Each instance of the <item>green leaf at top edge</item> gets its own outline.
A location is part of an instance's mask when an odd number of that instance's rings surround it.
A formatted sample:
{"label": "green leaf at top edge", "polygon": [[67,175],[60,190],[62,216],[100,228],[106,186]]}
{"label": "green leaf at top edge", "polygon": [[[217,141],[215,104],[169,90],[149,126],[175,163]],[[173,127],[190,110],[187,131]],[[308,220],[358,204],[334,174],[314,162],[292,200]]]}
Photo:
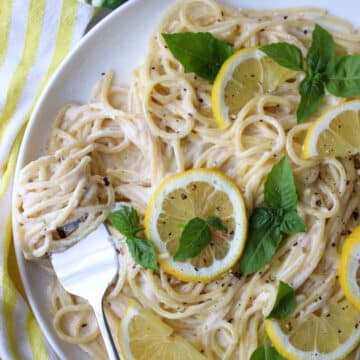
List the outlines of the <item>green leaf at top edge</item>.
{"label": "green leaf at top edge", "polygon": [[227,228],[225,224],[222,219],[217,216],[210,216],[206,218],[206,222],[211,226],[218,230],[226,232],[227,230]]}
{"label": "green leaf at top edge", "polygon": [[296,46],[292,44],[284,42],[280,42],[278,43],[273,43],[268,45],[262,46],[259,49],[276,62],[281,65],[292,70],[300,71],[303,70],[303,58],[301,50]]}
{"label": "green leaf at top edge", "polygon": [[[103,0],[100,6],[103,8],[112,9],[112,10],[115,9],[127,1],[128,0]],[[92,4],[92,2],[87,0],[88,3]]]}
{"label": "green leaf at top edge", "polygon": [[264,199],[266,203],[269,207],[276,208],[280,208],[286,211],[295,210],[297,206],[297,195],[296,190],[295,183],[290,163],[287,157],[285,156],[276,164],[273,167],[266,179],[264,187]]}
{"label": "green leaf at top edge", "polygon": [[329,67],[327,73],[327,78],[326,87],[329,92],[334,95],[340,97],[349,97],[356,96],[360,95],[360,54],[354,55],[347,55],[336,58],[333,63]]}
{"label": "green leaf at top edge", "polygon": [[300,84],[299,91],[301,96],[301,100],[298,106],[296,116],[297,114],[297,121],[299,124],[306,121],[315,113],[319,106],[325,94],[325,89],[323,81],[323,76],[317,73],[314,77],[310,78],[305,78]]}
{"label": "green leaf at top edge", "polygon": [[194,33],[190,32],[186,32],[182,33],[169,34],[163,33],[162,35],[169,49],[173,55],[183,66],[186,72],[192,72],[212,83],[215,79],[222,65],[228,57],[232,55],[233,51],[232,47],[225,42],[214,37],[211,33],[205,32]]}
{"label": "green leaf at top edge", "polygon": [[310,76],[314,75],[318,73],[323,73],[327,70],[328,65],[334,57],[335,51],[335,43],[333,38],[331,34],[317,23],[312,33],[312,43],[310,48],[307,54],[306,60],[307,64],[307,71]]}
{"label": "green leaf at top edge", "polygon": [[202,250],[210,244],[211,240],[211,231],[206,221],[198,217],[195,217],[188,222],[185,226],[182,232],[179,242],[178,248],[173,257],[174,261],[183,261],[196,256],[200,254]]}
{"label": "green leaf at top edge", "polygon": [[276,297],[274,305],[270,313],[266,318],[273,318],[282,319],[287,317],[291,315],[295,311],[296,305],[296,299],[295,294],[293,288],[284,282],[280,281],[278,288]]}

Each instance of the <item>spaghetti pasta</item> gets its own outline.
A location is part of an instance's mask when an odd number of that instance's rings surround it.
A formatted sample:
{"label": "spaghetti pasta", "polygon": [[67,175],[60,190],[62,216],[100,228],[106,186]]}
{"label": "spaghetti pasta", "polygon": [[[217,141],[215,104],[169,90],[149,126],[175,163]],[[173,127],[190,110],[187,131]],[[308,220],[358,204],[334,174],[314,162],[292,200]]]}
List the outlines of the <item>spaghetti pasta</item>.
{"label": "spaghetti pasta", "polygon": [[[299,211],[307,224],[308,232],[289,236],[268,266],[253,275],[239,279],[235,270],[208,284],[182,282],[160,270],[160,274],[145,270],[134,263],[121,237],[117,233],[121,269],[117,282],[107,295],[107,311],[114,334],[128,300],[134,298],[145,307],[150,308],[210,359],[248,359],[261,340],[264,331],[263,314],[268,313],[276,295],[276,286],[278,279],[288,282],[299,293],[298,316],[324,311],[329,301],[341,301],[343,295],[336,280],[340,248],[346,236],[360,221],[355,215],[360,205],[359,156],[337,159],[303,159],[300,154],[304,134],[310,124],[296,124],[296,107],[299,101],[298,86],[302,78],[300,73],[270,94],[259,95],[244,106],[231,126],[226,131],[218,128],[212,115],[210,94],[212,85],[191,73],[186,73],[167,48],[160,33],[208,31],[237,49],[281,41],[293,43],[304,51],[309,47],[311,30],[316,22],[332,31],[339,53],[360,53],[360,37],[349,23],[327,14],[325,10],[313,8],[300,8],[269,10],[234,9],[212,0],[182,0],[170,9],[151,38],[144,64],[135,70],[129,89],[112,83],[112,75],[108,74],[99,82],[89,103],[81,105],[69,104],[59,113],[49,138],[48,154],[28,164],[22,171],[17,183],[18,194],[16,217],[23,250],[26,256],[34,259],[73,243],[104,221],[112,208],[114,200],[130,202],[143,216],[151,194],[160,182],[170,174],[198,167],[215,167],[232,177],[242,191],[249,211],[262,204],[264,181],[272,166],[286,153],[291,161],[299,195]],[[102,358],[104,351],[97,327],[88,305],[78,298],[68,295],[55,280],[50,293],[55,329],[61,339],[79,345],[94,358]],[[75,221],[74,230],[62,240],[59,228]],[[343,101],[327,93],[322,109]],[[347,359],[360,359],[360,349],[356,349]]]}

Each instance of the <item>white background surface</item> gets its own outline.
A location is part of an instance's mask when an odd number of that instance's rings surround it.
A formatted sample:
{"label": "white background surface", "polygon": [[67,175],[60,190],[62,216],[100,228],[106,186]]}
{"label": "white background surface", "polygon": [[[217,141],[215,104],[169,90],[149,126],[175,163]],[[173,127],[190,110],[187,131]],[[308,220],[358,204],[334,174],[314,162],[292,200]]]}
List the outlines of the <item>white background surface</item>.
{"label": "white background surface", "polygon": [[[128,83],[133,69],[141,63],[147,51],[148,41],[164,11],[176,1],[172,0],[131,0],[109,16],[86,35],[80,45],[60,67],[42,96],[33,114],[26,132],[20,152],[17,171],[28,162],[38,157],[44,150],[50,128],[57,112],[65,104],[71,102],[87,102],[94,85],[99,79],[102,73],[111,70],[116,72],[115,82]],[[90,358],[76,346],[66,344],[57,338],[51,324],[52,319],[49,309],[47,296],[48,278],[40,268],[24,259],[16,241],[15,233],[15,247],[21,275],[28,298],[37,319],[48,341],[61,359],[72,360],[84,360]],[[304,0],[223,0],[224,2],[237,7],[271,8],[297,6],[314,5],[328,9],[330,13],[345,18],[360,27],[359,13],[360,5],[357,0],[318,0],[314,1]]]}

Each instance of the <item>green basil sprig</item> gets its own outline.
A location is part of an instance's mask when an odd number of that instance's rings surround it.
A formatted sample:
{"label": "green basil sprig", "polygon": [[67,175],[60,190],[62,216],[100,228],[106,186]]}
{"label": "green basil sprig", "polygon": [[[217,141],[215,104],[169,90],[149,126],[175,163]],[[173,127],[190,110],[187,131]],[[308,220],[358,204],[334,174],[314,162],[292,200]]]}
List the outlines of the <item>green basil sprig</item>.
{"label": "green basil sprig", "polygon": [[[272,318],[282,319],[287,317],[291,315],[294,311],[296,307],[296,299],[295,294],[293,288],[284,282],[280,281],[277,291],[275,302],[271,311],[267,317],[267,319]],[[263,342],[251,355],[250,360],[287,360],[279,354],[275,348],[269,345],[265,335]]]}
{"label": "green basil sprig", "polygon": [[220,231],[226,232],[227,228],[223,221],[219,217],[215,216],[211,216],[205,219],[197,217],[192,219],[184,226],[179,242],[178,248],[173,257],[174,261],[183,261],[188,259],[199,255],[210,243],[212,239],[210,226]]}
{"label": "green basil sprig", "polygon": [[193,72],[199,76],[212,83],[215,79],[220,68],[227,58],[232,55],[233,51],[232,47],[225,42],[214,37],[211,33],[205,32],[194,33],[190,32],[186,32],[182,33],[167,34],[163,33],[162,35],[169,49],[177,60],[183,65],[186,72]]}
{"label": "green basil sprig", "polygon": [[284,235],[293,234],[306,231],[306,226],[303,220],[297,212],[297,194],[294,179],[289,161],[287,157],[283,157],[278,163],[274,165],[267,177],[264,187],[264,199],[267,206],[258,208],[255,208],[250,218],[248,236],[244,251],[239,262],[239,269],[241,274],[248,275],[257,271],[269,263],[283,239]]}
{"label": "green basil sprig", "polygon": [[296,299],[294,291],[291,286],[284,282],[280,281],[277,291],[275,302],[272,309],[266,318],[273,318],[282,319],[287,317],[291,315],[294,311],[296,307]]}
{"label": "green basil sprig", "polygon": [[[312,36],[312,43],[306,57],[306,76],[301,83],[299,89],[301,100],[297,110],[297,122],[302,123],[311,117],[319,107],[325,94],[325,86],[329,93],[339,97],[348,97],[360,95],[360,55],[354,55],[336,56],[335,53],[336,44],[331,34],[316,23]],[[301,71],[304,67],[301,50],[294,45],[283,42],[260,46],[261,50],[279,64],[290,69]]]}
{"label": "green basil sprig", "polygon": [[139,218],[136,210],[132,207],[123,204],[119,209],[111,213],[108,218],[113,226],[123,235],[124,235],[130,252],[135,262],[147,269],[152,269],[158,272],[159,270],[155,249],[151,241],[137,236],[139,232],[143,231],[143,228],[139,226]]}
{"label": "green basil sprig", "polygon": [[250,360],[286,360],[286,358],[282,357],[277,351],[275,348],[269,345],[266,337],[265,337],[262,344],[253,352],[250,358]]}

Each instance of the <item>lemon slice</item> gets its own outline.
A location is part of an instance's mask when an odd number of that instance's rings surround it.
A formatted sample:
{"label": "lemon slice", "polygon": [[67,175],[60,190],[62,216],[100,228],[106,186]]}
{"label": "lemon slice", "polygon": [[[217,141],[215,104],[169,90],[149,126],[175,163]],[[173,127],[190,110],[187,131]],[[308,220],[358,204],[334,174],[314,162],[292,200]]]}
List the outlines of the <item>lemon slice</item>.
{"label": "lemon slice", "polygon": [[278,64],[261,51],[256,48],[246,48],[238,51],[226,60],[222,66],[217,76],[212,89],[212,107],[216,122],[222,128],[229,126],[236,118],[237,114],[248,101],[257,95],[272,92],[287,80],[295,76],[296,72],[288,69]]}
{"label": "lemon slice", "polygon": [[342,250],[339,267],[339,281],[342,288],[347,298],[360,310],[360,226],[358,226],[346,240]]}
{"label": "lemon slice", "polygon": [[135,302],[130,302],[121,321],[119,332],[119,341],[120,351],[123,359],[128,360],[177,360],[182,359],[205,360],[206,358],[192,345],[188,341],[182,337],[174,334],[173,329],[162,321],[162,320],[150,311],[142,308]]}
{"label": "lemon slice", "polygon": [[[148,238],[152,240],[159,252],[159,261],[164,270],[182,280],[208,282],[230,269],[239,258],[243,250],[247,233],[247,219],[245,205],[241,194],[235,183],[221,172],[213,169],[204,169],[200,168],[183,172],[167,178],[157,189],[147,207],[145,218],[145,232]],[[212,242],[197,256],[186,261],[174,261],[173,257],[178,247],[182,230],[181,225],[187,224],[194,217],[206,218],[210,216],[218,216],[223,220],[229,232],[212,230]]]}
{"label": "lemon slice", "polygon": [[303,157],[307,158],[315,156],[348,156],[360,152],[360,118],[359,114],[360,110],[360,101],[356,100],[341,104],[331,109],[315,121],[308,130],[305,139],[303,149]]}
{"label": "lemon slice", "polygon": [[280,354],[290,360],[330,360],[343,359],[360,343],[360,313],[345,297],[342,300],[324,307],[319,314],[310,314],[304,317],[294,318],[295,317],[279,320],[273,319],[269,319],[265,321],[266,332],[275,347]]}

